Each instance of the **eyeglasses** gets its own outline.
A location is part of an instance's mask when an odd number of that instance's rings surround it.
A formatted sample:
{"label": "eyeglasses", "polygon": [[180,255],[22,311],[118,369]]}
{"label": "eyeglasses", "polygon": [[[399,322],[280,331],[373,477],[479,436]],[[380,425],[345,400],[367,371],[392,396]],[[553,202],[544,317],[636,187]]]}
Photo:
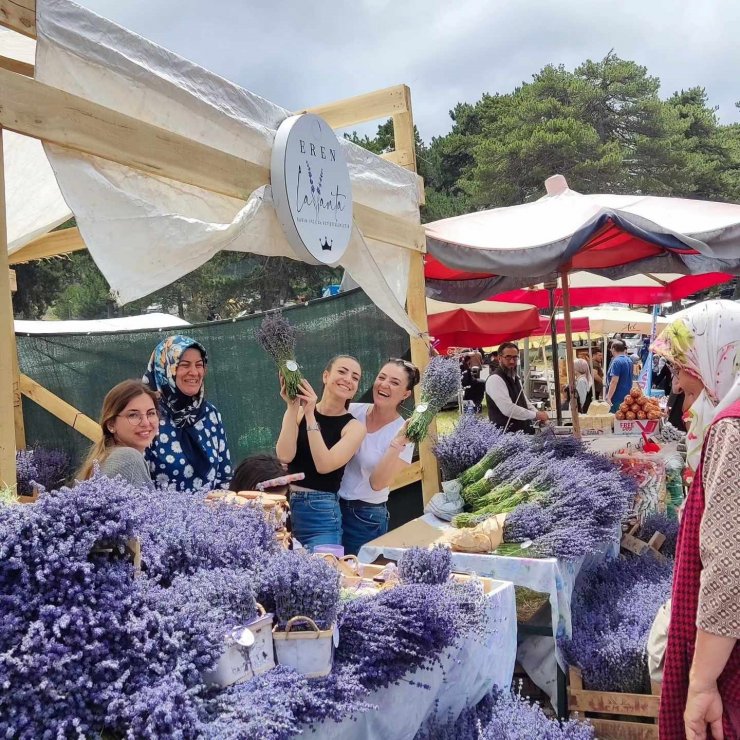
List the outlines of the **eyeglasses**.
{"label": "eyeglasses", "polygon": [[153,423],[158,421],[158,412],[154,409],[150,410],[144,415],[139,412],[133,411],[126,414],[119,414],[118,417],[123,417],[133,426],[137,426],[141,425],[145,418],[147,422]]}
{"label": "eyeglasses", "polygon": [[519,358],[519,354],[517,353],[518,354],[503,355],[502,354],[501,359],[508,360],[518,360]]}

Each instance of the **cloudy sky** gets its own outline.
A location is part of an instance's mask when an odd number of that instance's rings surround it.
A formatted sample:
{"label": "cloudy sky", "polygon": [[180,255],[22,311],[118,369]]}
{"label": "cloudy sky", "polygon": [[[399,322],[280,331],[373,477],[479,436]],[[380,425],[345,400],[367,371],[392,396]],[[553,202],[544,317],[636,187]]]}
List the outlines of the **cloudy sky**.
{"label": "cloudy sky", "polygon": [[421,0],[318,0],[314,2],[279,0],[77,0],[90,9],[289,109],[300,109],[403,82],[411,87],[415,121],[425,142],[450,129],[449,110],[459,101],[475,102],[483,92],[509,92],[548,63],[562,64],[571,69],[587,58],[600,59],[613,48],[621,57],[638,61],[662,81],[661,95],[667,96],[677,89],[704,85],[723,122],[740,121],[734,102],[739,99],[740,44],[736,41],[740,22],[739,0],[625,0],[618,2],[599,0]]}

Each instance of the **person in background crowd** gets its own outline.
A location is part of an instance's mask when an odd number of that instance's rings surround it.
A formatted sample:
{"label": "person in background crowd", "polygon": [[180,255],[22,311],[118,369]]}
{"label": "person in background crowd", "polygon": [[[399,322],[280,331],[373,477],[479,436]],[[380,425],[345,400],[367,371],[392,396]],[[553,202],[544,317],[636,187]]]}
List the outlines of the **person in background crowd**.
{"label": "person in background crowd", "polygon": [[482,403],[485,392],[485,382],[480,379],[480,367],[468,363],[465,369],[463,369],[461,376],[461,384],[464,392],[463,399],[472,401],[475,406],[476,413],[482,412]]}
{"label": "person in background crowd", "polygon": [[179,490],[190,491],[225,488],[231,477],[231,465],[227,439],[220,414],[214,405],[205,400],[204,382],[208,360],[206,350],[199,342],[182,335],[174,335],[162,340],[152,353],[143,381],[150,389],[157,392],[159,401],[159,433],[153,445],[147,450],[146,455],[155,484],[162,487],[172,484]]}
{"label": "person in background crowd", "polygon": [[600,399],[603,397],[604,387],[603,353],[602,351],[598,350],[592,354],[593,362],[594,391],[596,399]]}
{"label": "person in background crowd", "polygon": [[607,388],[604,400],[611,404],[611,413],[616,413],[625,396],[630,392],[633,384],[633,363],[626,354],[626,345],[620,338],[612,342],[611,348],[612,360],[607,375]]}
{"label": "person in background crowd", "polygon": [[415,365],[402,359],[391,358],[379,371],[372,388],[373,404],[351,403],[349,409],[355,418],[365,426],[367,432],[357,452],[347,464],[339,491],[342,520],[342,543],[346,554],[356,554],[365,543],[386,533],[390,519],[387,506],[391,484],[398,474],[411,463],[414,447],[405,437],[405,423],[399,412],[400,405],[410,396],[421,375]]}
{"label": "person in background crowd", "polygon": [[489,420],[506,431],[522,431],[526,433],[534,433],[533,421],[548,422],[549,418],[546,412],[537,410],[525,396],[517,371],[519,356],[518,346],[510,341],[500,345],[498,352],[499,367],[490,375],[485,384],[485,389]]}
{"label": "person in background crowd", "polygon": [[657,367],[657,371],[653,377],[652,383],[653,387],[664,392],[665,396],[669,396],[671,392],[672,382],[672,373],[669,365],[665,358],[656,356],[658,360]]}
{"label": "person in background crowd", "polygon": [[681,389],[677,377],[672,377],[671,391],[668,397],[666,412],[668,422],[682,432],[686,432],[686,428],[683,418],[684,414],[683,407],[685,399],[685,395]]}
{"label": "person in background crowd", "polygon": [[495,350],[491,352],[488,365],[489,365],[489,370],[492,375],[500,366],[498,355],[498,351]]}
{"label": "person in background crowd", "polygon": [[156,436],[159,424],[156,395],[140,381],[126,380],[113,387],[105,396],[100,417],[101,437],[94,445],[76,476],[78,480],[85,480],[91,477],[96,462],[100,467],[100,471],[109,477],[120,476],[133,485],[152,487],[152,480],[143,454]]}
{"label": "person in background crowd", "polygon": [[296,399],[288,398],[281,376],[281,396],[287,405],[276,447],[277,458],[288,466],[289,473],[304,473],[306,478],[297,485],[293,485],[290,503],[294,538],[305,548],[311,550],[319,544],[342,544],[341,512],[338,495],[345,467],[358,450],[366,434],[366,427],[348,411],[351,400],[357,392],[361,375],[360,363],[352,356],[338,355],[327,364],[322,376],[324,387],[320,400],[308,381],[303,379]]}
{"label": "person in background crowd", "polygon": [[708,725],[714,738],[740,739],[740,578],[740,506],[737,499],[740,488],[740,304],[717,300],[698,304],[678,314],[656,341],[652,349],[672,364],[679,388],[685,393],[684,407],[689,423],[687,464],[695,472],[683,514],[677,548],[659,718],[660,738],[706,738]]}
{"label": "person in background crowd", "polygon": [[590,369],[587,359],[580,358],[574,361],[574,368],[576,377],[575,384],[576,399],[579,413],[586,414],[592,401],[591,374]]}

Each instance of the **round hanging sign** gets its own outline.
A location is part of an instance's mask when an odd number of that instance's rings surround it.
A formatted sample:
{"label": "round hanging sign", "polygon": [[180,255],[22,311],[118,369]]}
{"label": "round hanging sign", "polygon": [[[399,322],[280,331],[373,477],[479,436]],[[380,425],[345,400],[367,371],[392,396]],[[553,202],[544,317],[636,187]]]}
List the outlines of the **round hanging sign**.
{"label": "round hanging sign", "polygon": [[316,264],[336,264],[342,257],[348,245],[352,229],[352,194],[348,168],[335,133],[323,119],[313,114],[301,114],[286,119],[278,128],[271,155],[271,181],[273,200],[278,219],[289,242],[301,260]]}

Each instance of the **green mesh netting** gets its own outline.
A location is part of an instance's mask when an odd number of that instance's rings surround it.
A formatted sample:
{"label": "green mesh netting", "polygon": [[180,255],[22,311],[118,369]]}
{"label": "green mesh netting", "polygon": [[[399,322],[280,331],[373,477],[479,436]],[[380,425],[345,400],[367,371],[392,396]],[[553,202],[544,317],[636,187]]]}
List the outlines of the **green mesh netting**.
{"label": "green mesh netting", "polygon": [[[250,453],[274,448],[285,406],[280,398],[276,368],[256,343],[254,334],[263,317],[259,315],[244,318],[158,331],[148,330],[87,335],[17,335],[21,371],[92,418],[98,418],[103,397],[116,383],[128,378],[141,378],[153,349],[162,338],[174,333],[181,333],[200,341],[208,351],[207,397],[221,411],[228,436],[232,459],[236,463]],[[356,401],[364,399],[381,364],[390,356],[408,356],[410,338],[371,302],[361,290],[355,291],[286,309],[284,314],[298,329],[297,357],[304,373],[317,391],[321,388],[321,373],[328,360],[336,354],[345,353],[357,357],[364,371]],[[31,401],[23,398],[27,443],[67,450],[78,462],[89,445],[85,438]]]}

